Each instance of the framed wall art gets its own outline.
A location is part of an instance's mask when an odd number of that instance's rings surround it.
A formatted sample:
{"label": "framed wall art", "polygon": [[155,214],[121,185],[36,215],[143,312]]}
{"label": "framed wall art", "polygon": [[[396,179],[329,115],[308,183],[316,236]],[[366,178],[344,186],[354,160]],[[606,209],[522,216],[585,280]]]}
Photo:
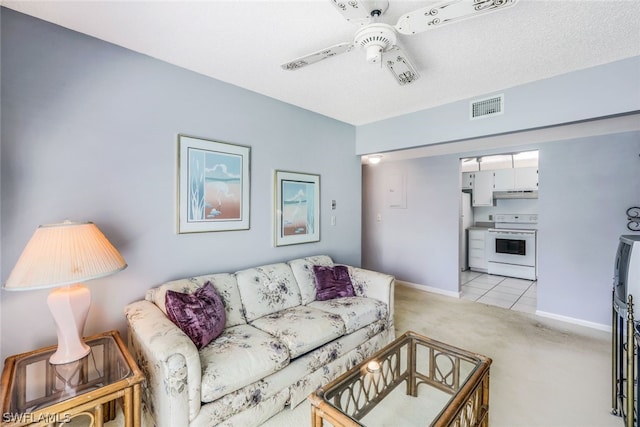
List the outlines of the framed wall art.
{"label": "framed wall art", "polygon": [[208,232],[249,229],[250,191],[250,147],[219,142],[187,136],[178,135],[178,233]]}
{"label": "framed wall art", "polygon": [[274,224],[274,245],[279,246],[320,241],[320,176],[316,175],[276,170],[274,174],[275,193],[274,202],[275,209],[274,214],[275,219]]}

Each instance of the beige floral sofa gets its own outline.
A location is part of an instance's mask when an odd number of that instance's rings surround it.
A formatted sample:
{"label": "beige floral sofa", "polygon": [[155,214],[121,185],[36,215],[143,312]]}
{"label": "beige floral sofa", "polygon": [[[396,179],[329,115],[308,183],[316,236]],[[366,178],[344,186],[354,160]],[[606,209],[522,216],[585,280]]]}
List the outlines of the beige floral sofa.
{"label": "beige floral sofa", "polygon": [[[169,282],[149,290],[144,300],[126,306],[129,345],[146,377],[142,393],[144,414],[157,426],[257,426],[284,408],[296,406],[318,387],[332,380],[394,339],[393,310],[394,278],[388,275],[349,266],[347,270],[356,296],[317,301],[313,265],[333,266],[331,257],[321,255],[253,268],[230,274],[213,274]],[[222,300],[227,317],[223,333],[199,351],[190,338],[166,316],[165,299],[167,289],[190,294],[207,283],[211,281]]]}

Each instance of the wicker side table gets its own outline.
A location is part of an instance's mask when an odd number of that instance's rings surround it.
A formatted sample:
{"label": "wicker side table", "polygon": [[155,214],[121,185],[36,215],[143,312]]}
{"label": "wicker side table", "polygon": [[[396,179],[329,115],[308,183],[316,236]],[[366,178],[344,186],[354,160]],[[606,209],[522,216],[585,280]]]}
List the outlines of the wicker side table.
{"label": "wicker side table", "polygon": [[48,362],[49,357],[55,352],[56,346],[48,347],[30,352],[8,357],[5,362],[2,378],[1,400],[2,406],[1,426],[57,426],[78,419],[85,419],[87,425],[99,426],[115,417],[117,400],[121,400],[126,427],[139,427],[141,423],[140,394],[140,387],[144,377],[117,331],[110,331],[84,339],[91,351],[88,355],[77,361],[66,364],[54,365]]}

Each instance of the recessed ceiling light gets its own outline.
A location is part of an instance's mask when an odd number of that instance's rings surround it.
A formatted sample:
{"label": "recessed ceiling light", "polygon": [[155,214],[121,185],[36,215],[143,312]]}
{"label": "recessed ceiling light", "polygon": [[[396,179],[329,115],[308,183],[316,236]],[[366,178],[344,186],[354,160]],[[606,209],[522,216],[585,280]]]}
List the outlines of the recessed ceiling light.
{"label": "recessed ceiling light", "polygon": [[367,159],[370,164],[375,164],[373,165],[380,163],[382,156],[380,155],[371,155],[373,156],[368,156],[368,158]]}

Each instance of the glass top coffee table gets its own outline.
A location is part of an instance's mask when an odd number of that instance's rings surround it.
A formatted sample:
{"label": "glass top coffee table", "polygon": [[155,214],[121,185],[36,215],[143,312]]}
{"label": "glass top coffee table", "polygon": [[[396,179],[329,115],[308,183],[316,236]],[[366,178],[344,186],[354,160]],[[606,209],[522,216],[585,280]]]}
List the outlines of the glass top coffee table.
{"label": "glass top coffee table", "polygon": [[[411,426],[416,425],[473,427],[478,426],[488,427],[490,358],[469,352],[409,331],[335,380],[310,395],[309,399],[312,405],[312,426],[366,426],[370,427],[393,425]],[[406,387],[397,387],[404,382]]]}

